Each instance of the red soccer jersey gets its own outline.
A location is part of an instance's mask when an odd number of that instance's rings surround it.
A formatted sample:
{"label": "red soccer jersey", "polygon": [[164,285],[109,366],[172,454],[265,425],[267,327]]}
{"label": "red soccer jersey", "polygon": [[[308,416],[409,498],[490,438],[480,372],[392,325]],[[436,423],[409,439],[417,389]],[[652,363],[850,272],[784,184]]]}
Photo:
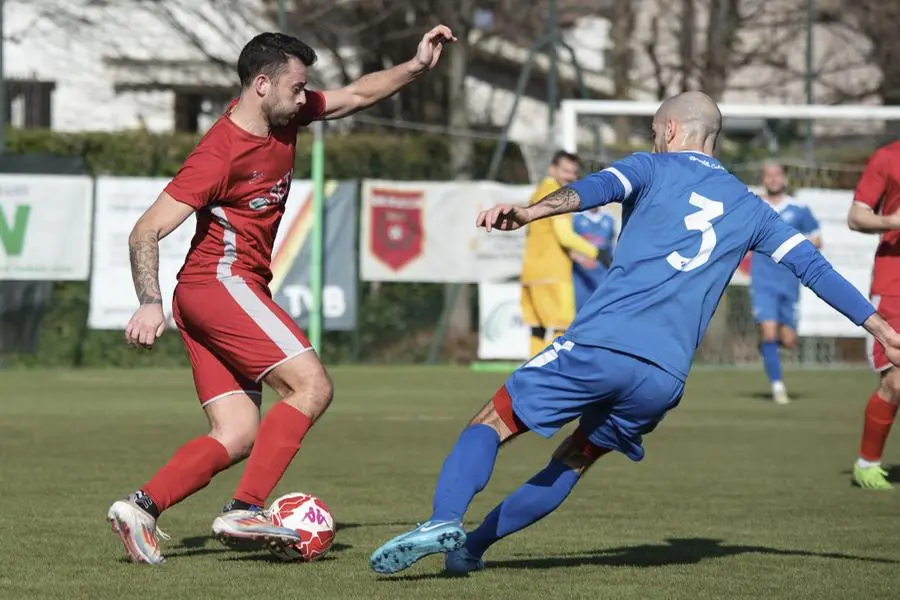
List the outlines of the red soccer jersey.
{"label": "red soccer jersey", "polygon": [[[870,159],[855,190],[855,201],[865,205],[882,215],[892,214],[900,210],[900,141],[888,144],[877,150]],[[900,231],[892,230],[883,233],[876,251],[872,275],[871,294],[883,296],[900,296]]]}
{"label": "red soccer jersey", "polygon": [[178,275],[178,282],[192,283],[221,279],[235,275],[267,283],[271,280],[270,261],[278,226],[283,215],[293,173],[298,127],[307,125],[325,112],[325,99],[323,93],[308,91],[306,103],[289,125],[274,128],[267,137],[256,136],[238,127],[228,116],[238,100],[232,101],[225,113],[209,130],[188,157],[165,191],[175,199],[192,207],[197,211],[196,231],[184,264]]}

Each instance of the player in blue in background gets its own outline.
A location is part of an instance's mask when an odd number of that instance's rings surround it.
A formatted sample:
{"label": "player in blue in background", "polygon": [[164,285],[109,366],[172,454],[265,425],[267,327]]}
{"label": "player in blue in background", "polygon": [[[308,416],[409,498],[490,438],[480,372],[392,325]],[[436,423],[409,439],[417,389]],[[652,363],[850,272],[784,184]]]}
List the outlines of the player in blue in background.
{"label": "player in blue in background", "polygon": [[596,261],[589,261],[576,253],[570,253],[573,263],[573,281],[575,293],[576,312],[580,310],[594,291],[599,287],[607,272],[612,261],[616,225],[615,220],[612,216],[603,212],[601,206],[573,215],[573,230],[588,241],[599,250]]}
{"label": "player in blue in background", "polygon": [[[790,400],[783,382],[779,345],[792,350],[797,342],[797,326],[800,291],[799,281],[789,269],[777,263],[764,254],[754,253],[751,259],[751,276],[750,291],[754,318],[760,329],[760,349],[765,369],[771,383],[773,400],[779,404],[787,404]],[[809,239],[817,248],[821,248],[820,225],[808,207],[798,203],[786,193],[787,181],[781,164],[769,163],[762,168],[763,198],[780,216],[783,220]]]}
{"label": "player in blue in background", "polygon": [[[654,154],[637,153],[556,191],[531,206],[500,205],[478,215],[476,225],[486,229],[515,230],[535,220],[622,201],[623,223],[613,263],[602,285],[579,312],[567,332],[513,374],[459,436],[438,477],[430,520],[382,545],[370,556],[370,566],[380,574],[401,571],[426,555],[446,551],[446,570],[460,574],[483,568],[482,554],[495,542],[535,522],[558,507],[595,459],[615,449],[635,461],[643,459],[642,436],[652,431],[667,412],[679,403],[697,346],[739,262],[750,249],[763,253],[786,266],[829,304],[883,342],[891,363],[900,364],[900,336],[877,314],[871,304],[824,259],[815,247],[712,157],[722,120],[717,105],[701,92],[686,92],[664,102],[653,119]],[[488,484],[500,446],[529,429],[547,438],[578,417],[579,428],[558,447],[548,465],[486,515],[481,525],[467,534],[461,521],[473,497]]]}

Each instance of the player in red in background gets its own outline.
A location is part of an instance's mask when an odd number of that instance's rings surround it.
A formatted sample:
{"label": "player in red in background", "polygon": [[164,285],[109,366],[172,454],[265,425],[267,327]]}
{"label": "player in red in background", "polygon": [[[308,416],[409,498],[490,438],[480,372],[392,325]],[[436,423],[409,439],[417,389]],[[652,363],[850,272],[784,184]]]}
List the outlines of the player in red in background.
{"label": "player in red in background", "polygon": [[[892,326],[900,328],[900,141],[879,148],[870,159],[856,188],[854,202],[849,211],[848,222],[851,229],[860,232],[881,235],[874,262],[870,294],[872,303]],[[859,458],[853,468],[853,482],[863,488],[876,489],[893,489],[881,464],[881,459],[887,438],[900,403],[900,369],[893,367],[885,355],[883,345],[869,336],[867,340],[871,367],[880,373],[880,387],[870,396],[865,412],[865,421]]]}
{"label": "player in red in background", "polygon": [[[165,328],[158,277],[158,242],[196,212],[196,232],[174,291],[173,315],[190,357],[196,390],[210,424],[210,432],[181,446],[166,465],[136,492],[110,506],[107,517],[132,560],[156,565],[164,561],[157,542],[159,513],[206,486],[214,475],[249,456],[244,473],[231,500],[212,524],[214,533],[227,543],[288,544],[299,540],[296,531],[276,526],[262,507],[298,450],[304,435],[332,401],[332,384],[320,360],[297,325],[273,300],[269,289],[271,252],[292,179],[298,128],[317,120],[344,118],[389,96],[438,64],[444,43],[456,41],[449,28],[439,25],[423,36],[414,58],[392,68],[364,76],[345,87],[322,92],[307,90],[307,69],[317,60],[315,51],[297,38],[278,33],[260,33],[242,49],[237,67],[242,90],[185,161],[179,172],[135,225],[129,239],[132,274],[140,305],[125,329],[125,338],[134,345],[150,348]],[[271,386],[281,399],[260,419],[262,381]]]}

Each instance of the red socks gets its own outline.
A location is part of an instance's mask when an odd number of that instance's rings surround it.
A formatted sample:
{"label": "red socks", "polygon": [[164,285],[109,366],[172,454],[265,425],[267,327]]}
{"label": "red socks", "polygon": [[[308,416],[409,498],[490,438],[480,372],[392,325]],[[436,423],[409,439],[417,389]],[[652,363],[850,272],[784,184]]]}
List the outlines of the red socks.
{"label": "red socks", "polygon": [[302,440],[312,424],[312,420],[291,405],[281,401],[274,405],[265,416],[261,424],[243,475],[234,494],[234,498],[251,505],[264,506],[266,499],[280,480],[299,448]]}
{"label": "red socks", "polygon": [[190,441],[178,449],[167,464],[163,466],[141,490],[151,498],[157,510],[161,512],[208,485],[214,475],[230,466],[231,459],[226,449],[220,442],[209,436],[201,436]]}
{"label": "red socks", "polygon": [[[260,426],[255,444],[234,498],[253,505],[263,506],[266,499],[280,479],[299,448],[301,441],[312,424],[311,419],[293,407],[280,401],[267,413]],[[166,465],[161,468],[141,490],[153,501],[148,511],[156,515],[208,485],[214,475],[230,466],[232,461],[226,449],[220,442],[209,436],[202,436],[192,440],[178,449]]]}
{"label": "red socks", "polygon": [[898,406],[882,399],[877,393],[873,393],[868,402],[865,412],[865,421],[860,453],[860,457],[865,461],[876,462],[880,460],[892,424],[898,411]]}

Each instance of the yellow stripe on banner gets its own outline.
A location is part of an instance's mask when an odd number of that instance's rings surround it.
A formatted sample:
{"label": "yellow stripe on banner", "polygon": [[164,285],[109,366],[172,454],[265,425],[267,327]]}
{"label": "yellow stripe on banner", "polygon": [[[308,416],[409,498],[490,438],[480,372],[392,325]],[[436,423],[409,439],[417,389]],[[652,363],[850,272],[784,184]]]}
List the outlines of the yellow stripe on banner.
{"label": "yellow stripe on banner", "polygon": [[[269,287],[273,294],[278,291],[307,240],[313,224],[313,191],[311,190],[301,210],[290,225],[285,240],[280,246],[278,251],[272,256],[271,269],[273,277]],[[326,203],[337,187],[337,181],[330,180],[325,183],[324,194]]]}

